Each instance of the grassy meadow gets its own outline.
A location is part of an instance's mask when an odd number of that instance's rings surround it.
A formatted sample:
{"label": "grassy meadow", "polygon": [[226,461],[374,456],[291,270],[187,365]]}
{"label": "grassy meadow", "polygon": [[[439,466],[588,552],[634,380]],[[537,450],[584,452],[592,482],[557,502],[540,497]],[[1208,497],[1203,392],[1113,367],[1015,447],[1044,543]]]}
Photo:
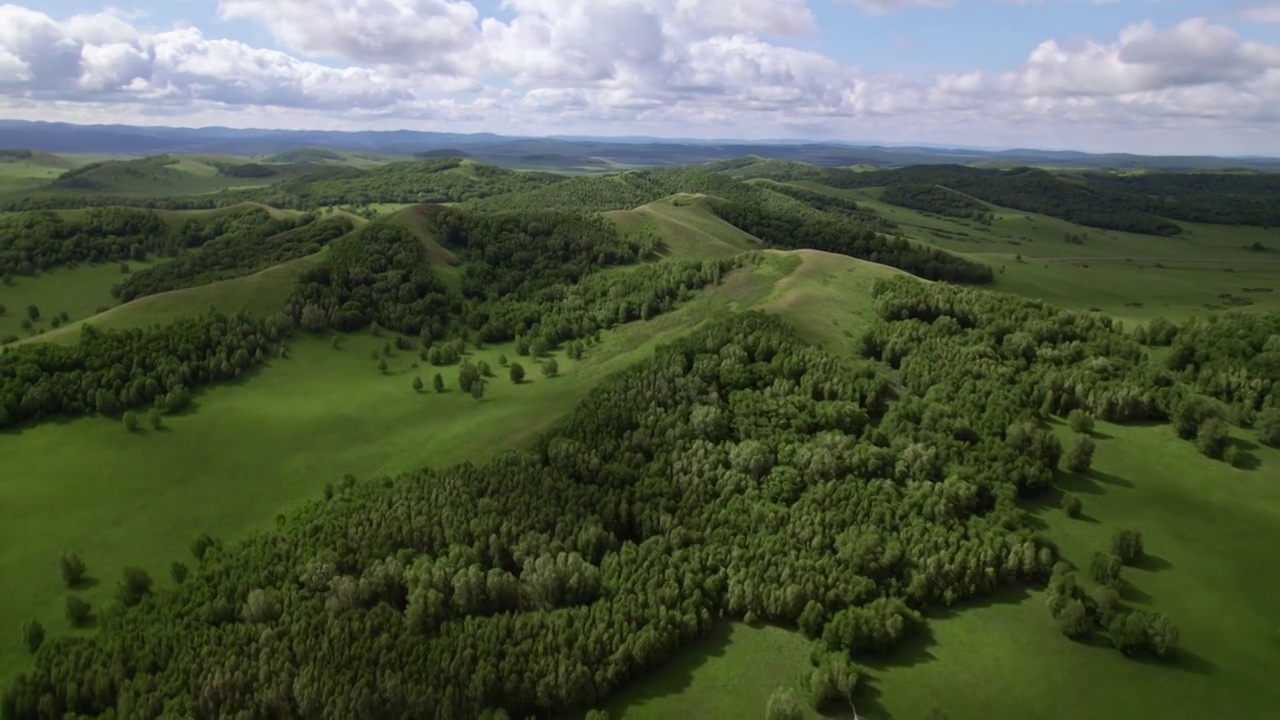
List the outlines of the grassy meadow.
{"label": "grassy meadow", "polygon": [[[99,606],[109,601],[125,565],[143,566],[163,585],[174,560],[191,561],[187,543],[200,531],[231,540],[270,526],[275,516],[317,495],[347,472],[361,477],[490,458],[495,452],[519,446],[567,414],[601,379],[651,355],[655,347],[736,309],[758,308],[782,315],[805,339],[837,352],[852,352],[859,331],[874,314],[869,291],[874,281],[902,271],[830,253],[764,251],[762,263],[735,270],[719,285],[669,313],[611,330],[577,362],[557,353],[561,377],[546,378],[507,344],[468,352],[495,371],[480,402],[458,390],[456,367],[434,368],[409,351],[393,351],[382,374],[374,357],[387,339],[364,333],[342,336],[336,349],[327,335],[292,340],[289,353],[231,383],[201,391],[189,412],[165,419],[165,428],[128,434],[118,421],[88,417],[0,433],[6,461],[0,480],[0,574],[10,591],[0,597],[0,618],[38,618],[53,636],[73,632],[63,614],[66,591],[57,573],[58,554],[73,549],[85,556],[92,580],[81,593]],[[1280,547],[1280,451],[1257,445],[1249,431],[1232,430],[1249,459],[1242,470],[1206,458],[1166,426],[1124,427],[1099,422],[1094,469],[1083,477],[1061,472],[1055,490],[1029,508],[1069,562],[1087,570],[1092,551],[1105,549],[1113,531],[1129,527],[1143,531],[1148,559],[1122,573],[1125,605],[1165,613],[1180,627],[1183,658],[1174,665],[1127,659],[1111,648],[1063,638],[1037,589],[1013,588],[979,602],[934,613],[923,636],[886,659],[858,658],[871,674],[857,704],[860,717],[913,719],[941,709],[948,718],[1266,717],[1280,699],[1280,575],[1269,573],[1271,548]],[[1087,229],[1044,216],[997,208],[992,227],[884,204],[876,189],[852,191],[796,184],[853,199],[899,224],[902,235],[989,263],[997,270],[995,289],[1082,310],[1098,309],[1131,323],[1160,315],[1176,320],[1237,307],[1247,312],[1280,310],[1280,253],[1247,250],[1256,241],[1280,251],[1277,231],[1185,223],[1187,232],[1173,239]],[[615,718],[758,717],[776,686],[799,686],[809,643],[791,629],[727,622],[660,668],[629,683],[604,705]],[[74,343],[85,319],[102,328],[144,327],[214,307],[272,313],[283,305],[299,272],[324,258],[322,252],[250,276],[142,298],[116,307],[108,288],[123,278],[117,265],[83,266],[0,285],[0,334],[18,333],[28,303],[41,309],[39,341]],[[712,259],[762,247],[758,240],[717,219],[700,196],[681,195],[606,215],[625,231],[658,231],[665,256]],[[111,193],[147,195],[207,192],[235,182],[279,180],[225,178],[201,158],[189,157],[143,178],[110,168]],[[457,257],[425,236],[420,209],[388,203],[375,208],[424,236],[430,258],[443,277],[457,281]],[[19,670],[29,661],[16,632],[0,633],[0,679]],[[497,361],[500,353],[526,366],[528,381],[514,386]],[[1084,501],[1084,517],[1071,520],[1057,508],[1062,490]],[[25,181],[16,163],[0,164],[0,193]],[[65,309],[73,322],[50,330],[48,320]],[[437,371],[446,379],[447,393],[430,389]],[[416,375],[428,386],[421,394],[410,389]],[[1083,245],[1066,241],[1068,234],[1086,235]]]}
{"label": "grassy meadow", "polygon": [[[716,288],[672,312],[606,332],[579,362],[557,354],[561,377],[544,378],[530,358],[519,358],[508,345],[470,351],[472,360],[486,360],[495,372],[480,403],[457,389],[457,367],[432,368],[413,352],[393,350],[387,374],[380,373],[372,356],[386,340],[366,334],[343,336],[335,350],[327,337],[303,337],[291,343],[291,353],[229,385],[215,386],[199,394],[191,412],[165,419],[165,429],[128,434],[118,421],[95,416],[0,433],[0,446],[13,461],[0,478],[0,576],[19,579],[21,590],[0,596],[0,618],[39,618],[53,635],[72,631],[61,612],[67,591],[57,573],[57,556],[71,549],[83,554],[96,583],[85,595],[96,604],[108,602],[125,565],[142,565],[160,582],[167,582],[170,562],[189,559],[188,542],[201,531],[230,540],[270,524],[275,515],[319,493],[346,473],[362,476],[399,472],[425,465],[442,467],[466,460],[483,462],[496,451],[517,447],[567,413],[599,380],[652,354],[654,348],[729,310],[767,302],[776,282],[798,265],[796,258],[778,252],[761,265],[737,270]],[[254,280],[268,292],[282,283],[263,283],[260,275],[139,299],[93,321],[117,327],[143,326],[243,295],[227,284]],[[15,632],[0,636],[0,678],[22,669],[27,657]],[[502,353],[526,366],[527,382],[513,385],[497,361]],[[438,395],[429,388],[435,372],[443,374],[449,391]],[[419,395],[410,388],[414,375],[421,376],[428,389]],[[66,327],[56,339],[74,340],[76,329]]]}
{"label": "grassy meadow", "polygon": [[[1056,218],[1004,208],[996,208],[992,225],[920,212],[881,202],[879,189],[846,191],[803,181],[797,186],[851,199],[897,223],[903,236],[990,264],[997,273],[994,289],[1045,300],[1075,310],[1098,310],[1132,323],[1162,316],[1176,321],[1231,308],[1260,312],[1280,311],[1280,230],[1181,222],[1185,232],[1172,238],[1086,228]],[[1259,252],[1248,249],[1256,241],[1272,251]],[[1067,242],[1068,235],[1085,236],[1082,244]]]}
{"label": "grassy meadow", "polygon": [[[9,286],[0,282],[0,304],[5,306],[6,312],[0,316],[0,335],[14,334],[25,339],[28,333],[21,327],[23,319],[27,319],[27,306],[34,304],[40,311],[40,318],[33,323],[33,329],[41,333],[64,333],[63,329],[53,330],[51,320],[65,311],[73,324],[93,315],[100,309],[118,306],[119,301],[110,294],[111,287],[127,278],[129,274],[121,273],[120,263],[104,263],[97,265],[83,265],[73,268],[47,271],[35,276],[15,276]],[[142,262],[132,261],[127,263],[130,274],[155,265],[156,260]],[[48,337],[40,334],[41,340]]]}

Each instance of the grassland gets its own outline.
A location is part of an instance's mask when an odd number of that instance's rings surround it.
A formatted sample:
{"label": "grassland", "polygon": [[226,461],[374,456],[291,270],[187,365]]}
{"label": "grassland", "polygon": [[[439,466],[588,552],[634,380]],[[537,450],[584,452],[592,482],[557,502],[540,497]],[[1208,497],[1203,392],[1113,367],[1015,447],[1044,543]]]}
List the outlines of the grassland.
{"label": "grassland", "polygon": [[81,319],[22,342],[37,341],[63,344],[76,342],[82,324],[89,322],[100,328],[120,329],[142,327],[169,322],[177,318],[205,312],[212,306],[226,312],[245,311],[270,314],[281,309],[292,290],[295,279],[301,271],[318,263],[327,250],[281,264],[248,276],[142,297],[94,316]]}
{"label": "grassland", "polygon": [[[733,272],[723,284],[673,312],[611,331],[578,362],[559,356],[563,377],[546,379],[507,346],[471,352],[499,371],[479,404],[455,388],[456,369],[419,366],[416,353],[395,352],[384,375],[370,356],[384,341],[365,335],[347,337],[338,350],[317,336],[297,340],[290,354],[238,382],[201,393],[193,412],[167,420],[167,429],[128,435],[117,422],[91,417],[0,435],[8,460],[0,481],[0,574],[19,589],[0,596],[0,618],[39,617],[54,635],[69,632],[55,561],[68,548],[84,553],[97,584],[86,591],[91,600],[106,601],[124,565],[142,565],[160,580],[200,530],[233,540],[262,526],[348,472],[362,476],[477,459],[524,442],[565,414],[604,377],[651,354],[654,347],[731,310],[759,307],[783,316],[809,341],[846,353],[871,312],[870,284],[900,271],[818,251],[767,252],[763,263]],[[1036,590],[1012,589],[978,604],[934,614],[927,635],[891,657],[870,663],[871,678],[857,705],[864,718],[917,718],[939,708],[950,718],[1265,717],[1280,699],[1271,679],[1280,674],[1280,576],[1269,572],[1271,548],[1280,547],[1280,454],[1237,432],[1237,440],[1252,458],[1246,470],[1205,459],[1166,427],[1121,427],[1100,423],[1094,471],[1084,477],[1062,474],[1058,485],[1085,501],[1084,519],[1070,520],[1058,510],[1056,493],[1030,508],[1070,562],[1083,566],[1120,526],[1141,529],[1151,558],[1140,567],[1125,569],[1125,603],[1166,613],[1180,626],[1185,657],[1175,666],[1125,659],[1112,649],[1063,639]],[[1166,238],[1082,229],[1058,219],[997,208],[992,227],[880,203],[876,190],[850,192],[797,183],[853,199],[899,223],[903,235],[1001,267],[994,289],[1045,299],[1072,309],[1099,309],[1131,322],[1159,315],[1177,319],[1223,309],[1223,295],[1251,299],[1246,311],[1280,310],[1280,254],[1246,250],[1255,241],[1280,249],[1274,230],[1187,224],[1184,236]],[[797,685],[808,643],[789,629],[727,623],[660,669],[625,686],[606,706],[615,717],[753,717],[777,685]],[[141,327],[207,309],[271,311],[281,306],[298,271],[320,260],[322,253],[237,280],[142,298],[92,318],[103,327]],[[676,196],[609,215],[624,231],[657,230],[670,257],[713,258],[760,247],[759,241],[716,218],[698,196]],[[0,290],[9,315],[0,321],[17,327],[27,303],[36,302],[47,318],[63,308],[80,321],[120,277],[117,265],[55,272]],[[426,234],[420,208],[393,206],[390,219],[416,231],[445,275],[458,259]],[[0,678],[22,667],[27,657],[13,633],[0,635]],[[526,364],[532,381],[512,386],[497,364],[499,352]],[[451,392],[414,394],[409,385],[415,374],[427,381],[439,370]],[[74,342],[81,322],[39,336],[41,341]],[[1065,239],[1084,232],[1083,246]]]}
{"label": "grassland", "polygon": [[[1138,567],[1125,569],[1121,596],[1128,606],[1166,613],[1180,626],[1182,657],[1175,665],[1126,658],[1100,642],[1072,643],[1059,634],[1039,590],[1010,589],[982,602],[934,613],[926,634],[888,658],[867,663],[871,677],[857,704],[861,718],[913,720],[939,708],[952,720],[1016,717],[1051,720],[1087,717],[1267,717],[1280,699],[1274,679],[1280,672],[1280,576],[1270,572],[1272,549],[1280,545],[1280,487],[1274,480],[1280,452],[1256,445],[1246,432],[1235,437],[1253,458],[1248,470],[1203,458],[1192,444],[1176,439],[1169,427],[1123,427],[1100,422],[1094,468],[1087,476],[1060,475],[1058,486],[1084,500],[1084,517],[1071,521],[1057,507],[1057,491],[1031,507],[1068,562],[1087,569],[1093,551],[1107,549],[1111,533],[1123,527],[1142,530],[1149,558]],[[615,718],[667,718],[685,707],[724,707],[724,717],[758,716],[772,687],[791,683],[804,661],[801,637],[792,634],[792,644],[770,634],[786,630],[737,627],[711,637],[671,664],[626,687],[608,706]]]}
{"label": "grassland", "polygon": [[[42,316],[33,324],[38,332],[50,331],[52,319],[65,311],[73,322],[92,316],[102,307],[115,307],[119,302],[111,295],[110,288],[129,276],[122,273],[118,263],[106,263],[97,265],[81,265],[74,268],[53,270],[34,276],[16,276],[11,285],[0,284],[0,303],[6,307],[6,313],[0,317],[0,335],[13,334],[26,338],[27,332],[20,327],[26,316],[26,306],[33,304],[39,308]],[[145,262],[130,261],[128,265],[131,274],[154,265],[155,261]]]}
{"label": "grassland", "polygon": [[[0,576],[17,579],[18,590],[0,596],[0,618],[38,617],[53,633],[71,632],[62,614],[65,591],[56,572],[57,555],[72,548],[83,554],[98,582],[87,594],[95,602],[107,601],[124,566],[138,564],[163,580],[172,561],[183,558],[192,535],[205,530],[228,540],[268,525],[275,515],[313,496],[347,472],[361,476],[485,459],[498,450],[518,446],[565,414],[601,379],[651,354],[657,345],[690,331],[723,312],[759,304],[771,298],[776,283],[800,263],[794,256],[774,252],[764,263],[734,272],[718,287],[670,313],[608,331],[580,362],[558,356],[562,377],[547,379],[509,347],[491,347],[471,353],[502,373],[496,358],[501,352],[525,365],[531,381],[516,387],[501,374],[490,382],[484,400],[478,403],[455,388],[456,369],[419,366],[417,353],[394,352],[387,375],[378,372],[372,354],[384,341],[367,335],[347,336],[335,351],[327,338],[307,337],[294,343],[289,359],[278,359],[235,384],[212,388],[198,396],[193,412],[167,420],[167,429],[128,435],[119,422],[94,416],[0,435],[8,461],[0,482]],[[263,297],[288,286],[285,269],[275,268],[255,276],[141,299],[98,317],[94,323],[119,327],[142,326],[206,308],[211,301],[225,307],[254,292]],[[0,678],[22,668],[26,657],[13,633],[0,637]],[[410,381],[418,374],[428,383],[437,370],[445,376],[451,392],[414,394]],[[45,339],[72,340],[78,330],[72,326]]]}
{"label": "grassland", "polygon": [[650,227],[660,234],[665,244],[661,254],[692,259],[706,259],[729,256],[740,252],[762,248],[762,244],[757,238],[740,230],[718,218],[709,210],[705,196],[680,194],[626,211],[616,211],[604,213],[625,231],[641,231]]}
{"label": "grassland", "polygon": [[[1280,233],[1262,228],[1183,223],[1184,233],[1173,238],[1084,228],[1056,218],[996,207],[992,225],[915,211],[879,201],[879,189],[846,191],[801,181],[798,186],[852,199],[898,223],[902,235],[987,263],[997,271],[995,289],[1044,300],[1076,310],[1100,310],[1125,321],[1143,321],[1158,316],[1179,320],[1237,306],[1247,311],[1280,311]],[[1272,251],[1257,252],[1248,248],[1258,242]],[[1085,237],[1082,244],[1067,242],[1072,235]]]}

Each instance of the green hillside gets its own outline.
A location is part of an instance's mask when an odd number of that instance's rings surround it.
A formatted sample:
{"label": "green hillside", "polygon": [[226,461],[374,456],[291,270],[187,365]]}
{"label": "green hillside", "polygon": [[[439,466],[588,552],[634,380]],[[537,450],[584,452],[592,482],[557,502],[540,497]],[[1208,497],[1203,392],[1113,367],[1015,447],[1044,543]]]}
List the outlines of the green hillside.
{"label": "green hillside", "polygon": [[891,171],[826,167],[753,156],[696,166],[577,175],[511,171],[456,156],[401,161],[311,147],[277,156],[192,155],[106,160],[61,169],[45,190],[7,194],[0,238],[0,353],[0,576],[14,580],[0,603],[0,717],[601,717],[752,717],[791,701],[795,717],[1264,717],[1275,702],[1277,585],[1262,569],[1280,533],[1280,319],[1272,176],[913,166]]}

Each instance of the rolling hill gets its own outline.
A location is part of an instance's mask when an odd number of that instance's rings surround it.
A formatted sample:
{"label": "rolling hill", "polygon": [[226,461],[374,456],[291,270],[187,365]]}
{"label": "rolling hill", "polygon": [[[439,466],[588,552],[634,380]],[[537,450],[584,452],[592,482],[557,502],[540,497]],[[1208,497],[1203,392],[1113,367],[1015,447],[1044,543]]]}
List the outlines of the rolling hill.
{"label": "rolling hill", "polygon": [[[16,277],[2,322],[22,317],[25,293],[84,304],[69,282],[99,293],[109,274],[184,282],[16,343],[0,352],[0,431],[9,468],[0,485],[0,576],[17,578],[0,611],[21,627],[0,639],[0,716],[16,719],[63,713],[394,716],[512,714],[578,717],[597,707],[625,717],[757,715],[780,687],[831,713],[854,705],[863,717],[1135,716],[1141,713],[1258,716],[1276,699],[1269,630],[1280,594],[1258,571],[1280,532],[1272,427],[1280,401],[1271,230],[1166,216],[1158,192],[1190,199],[1186,217],[1238,204],[1245,220],[1270,213],[1261,180],[1139,179],[937,166],[866,172],[753,156],[705,166],[574,177],[498,169],[468,155],[354,167],[312,150],[258,165],[282,168],[262,190],[217,192],[212,211],[176,204],[147,218],[116,210],[150,243],[182,229],[191,242],[143,269],[87,264]],[[190,155],[94,166],[69,177],[119,188],[173,174],[226,179],[226,158]],[[278,261],[269,248],[327,221],[350,222],[318,252],[216,283],[219,257],[232,274]],[[68,251],[36,237],[12,248],[15,266]],[[304,215],[299,208],[377,205],[387,214],[365,223],[342,211]],[[84,556],[88,579],[59,576],[71,553]],[[525,153],[556,153],[569,140],[517,143]],[[1119,530],[1140,530],[1146,550],[1116,544]],[[121,244],[83,236],[82,254]],[[201,234],[191,218],[238,228]],[[1086,225],[1123,219],[1134,232]]]}

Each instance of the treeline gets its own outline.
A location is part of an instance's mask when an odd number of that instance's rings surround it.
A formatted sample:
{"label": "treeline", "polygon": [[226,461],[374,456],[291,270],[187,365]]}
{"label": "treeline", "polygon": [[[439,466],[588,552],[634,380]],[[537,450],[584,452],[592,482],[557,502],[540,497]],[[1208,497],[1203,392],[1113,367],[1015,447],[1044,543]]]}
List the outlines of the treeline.
{"label": "treeline", "polygon": [[300,209],[313,209],[330,206],[381,203],[453,203],[539,187],[563,181],[565,176],[539,172],[520,172],[479,164],[464,165],[462,158],[443,158],[432,160],[395,162],[368,170],[347,169],[331,177],[311,175],[252,190],[232,190],[222,193],[229,198],[250,199],[277,207]]}
{"label": "treeline", "polygon": [[904,184],[886,186],[881,199],[885,202],[920,211],[973,220],[987,224],[991,224],[992,214],[988,206],[962,194],[938,185],[921,185]]}
{"label": "treeline", "polygon": [[283,316],[266,319],[240,314],[211,313],[203,316],[180,319],[166,326],[145,330],[100,330],[90,325],[83,326],[78,344],[70,346],[36,343],[7,348],[0,356],[0,429],[56,416],[71,417],[97,413],[112,418],[129,409],[154,407],[175,413],[189,403],[191,390],[233,377],[271,357],[291,327]]}
{"label": "treeline", "polygon": [[166,223],[154,212],[125,208],[106,208],[65,215],[48,211],[27,212],[0,218],[0,275],[32,275],[36,272],[83,263],[97,263],[144,259],[152,253],[168,254],[174,251],[177,245]]}
{"label": "treeline", "polygon": [[869,228],[836,216],[772,213],[761,207],[742,204],[717,202],[710,205],[717,216],[739,229],[756,236],[770,246],[789,249],[814,249],[837,253],[892,266],[926,279],[975,284],[991,283],[994,277],[990,267],[935,248],[915,244],[903,238],[890,239]]}
{"label": "treeline", "polygon": [[680,303],[691,299],[696,291],[719,283],[732,269],[762,260],[764,256],[754,253],[746,253],[720,259],[687,261],[667,260],[641,265],[605,275],[598,273],[587,275],[574,285],[550,286],[524,297],[499,299],[468,307],[463,318],[466,330],[474,331],[476,340],[492,343],[515,339],[517,354],[535,356],[573,340],[595,337],[600,331],[638,320],[646,320],[673,309]]}
{"label": "treeline", "polygon": [[425,332],[437,339],[446,337],[451,315],[461,313],[462,302],[429,267],[423,243],[405,227],[375,221],[332,242],[328,256],[320,265],[302,272],[287,304],[287,313],[306,330],[317,331],[328,329],[350,331],[366,327],[373,323],[413,337]]}
{"label": "treeline", "polygon": [[548,285],[571,285],[591,272],[608,266],[633,263],[656,247],[643,248],[620,233],[615,224],[597,215],[586,215],[553,210],[486,213],[441,206],[426,216],[428,226],[439,242],[454,250],[466,261],[461,270],[461,291],[465,297],[494,299],[527,295]]}
{"label": "treeline", "polygon": [[1132,196],[1151,212],[1168,217],[1187,221],[1233,225],[1280,226],[1280,173],[1230,173],[1198,172],[1194,173],[1148,173],[1120,175],[1088,172],[1085,176],[1091,185],[1112,188]]}
{"label": "treeline", "polygon": [[668,658],[725,616],[796,624],[826,651],[857,658],[893,650],[920,630],[923,608],[987,594],[1004,584],[1047,579],[1056,557],[1015,502],[1018,491],[1007,468],[1050,475],[1057,461],[1050,432],[1033,428],[956,437],[956,423],[981,424],[931,397],[897,401],[876,364],[838,359],[801,343],[780,320],[754,313],[724,321],[661,349],[653,359],[619,374],[591,394],[567,421],[524,452],[505,454],[483,467],[468,465],[344,485],[284,519],[276,529],[234,546],[198,539],[195,565],[177,586],[149,591],[129,608],[107,611],[97,635],[57,638],[40,649],[33,669],[11,682],[0,703],[6,717],[118,716],[473,717],[499,709],[514,716],[595,704],[628,679]]}
{"label": "treeline", "polygon": [[318,220],[312,215],[274,219],[266,209],[254,208],[236,213],[225,213],[203,223],[190,223],[178,229],[177,234],[192,248],[166,263],[137,272],[112,288],[112,294],[123,302],[147,295],[245,276],[284,262],[316,253],[329,242],[350,232],[354,225],[347,217],[329,217]]}
{"label": "treeline", "polygon": [[1179,325],[1160,317],[1135,329],[1134,336],[1139,342],[1156,347],[1170,347],[1164,366],[1199,393],[1200,397],[1191,397],[1175,409],[1175,429],[1182,438],[1195,441],[1204,454],[1235,463],[1240,451],[1227,440],[1227,424],[1254,428],[1259,440],[1268,445],[1280,446],[1280,314],[1228,313],[1190,319]]}
{"label": "treeline", "polygon": [[543,188],[507,196],[497,196],[469,204],[468,208],[490,211],[503,208],[533,209],[543,207],[567,207],[576,212],[595,212],[636,207],[681,192],[712,196],[711,207],[718,217],[776,247],[820,249],[891,265],[922,277],[968,283],[990,283],[994,277],[990,267],[936,249],[918,246],[902,239],[893,240],[877,235],[869,224],[863,222],[855,203],[852,209],[833,200],[816,207],[808,191],[786,191],[744,183],[727,176],[695,169],[678,168],[649,171],[634,171],[606,177],[575,178]]}
{"label": "treeline", "polygon": [[898,224],[873,211],[862,207],[852,200],[792,185],[777,183],[772,183],[764,186],[770,190],[800,201],[820,211],[844,216],[861,224],[883,231],[897,228]]}

